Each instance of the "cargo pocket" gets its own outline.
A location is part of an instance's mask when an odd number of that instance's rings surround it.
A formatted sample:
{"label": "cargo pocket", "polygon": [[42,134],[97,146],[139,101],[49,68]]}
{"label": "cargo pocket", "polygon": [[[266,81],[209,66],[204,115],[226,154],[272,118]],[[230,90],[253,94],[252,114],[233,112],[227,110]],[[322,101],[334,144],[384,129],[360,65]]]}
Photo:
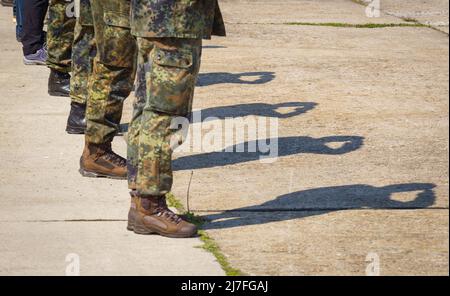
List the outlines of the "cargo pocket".
{"label": "cargo pocket", "polygon": [[173,115],[182,116],[188,115],[191,111],[197,73],[196,60],[193,51],[186,49],[167,50],[156,47],[150,54],[150,58],[153,64],[151,68],[149,86],[147,89],[148,95],[148,106],[153,110]]}
{"label": "cargo pocket", "polygon": [[120,27],[128,29],[130,29],[130,15],[124,12],[116,12],[106,11],[108,12],[104,12],[104,20],[105,24],[109,26]]}
{"label": "cargo pocket", "polygon": [[102,41],[98,40],[98,47],[100,47],[102,62],[109,65],[126,68],[132,68],[134,64],[134,60],[136,56],[136,42],[130,31],[130,14],[125,11],[120,12],[112,11],[105,11],[103,20],[105,24],[104,31],[104,36],[102,36]]}

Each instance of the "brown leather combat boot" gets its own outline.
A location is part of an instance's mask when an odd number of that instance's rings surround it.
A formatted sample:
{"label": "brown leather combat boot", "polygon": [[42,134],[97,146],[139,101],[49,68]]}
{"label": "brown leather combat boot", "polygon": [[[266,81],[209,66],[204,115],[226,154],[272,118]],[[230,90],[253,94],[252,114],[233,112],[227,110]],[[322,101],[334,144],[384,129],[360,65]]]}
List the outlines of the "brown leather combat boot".
{"label": "brown leather combat boot", "polygon": [[182,218],[174,213],[168,208],[165,197],[141,197],[132,194],[132,201],[129,213],[128,229],[133,231],[137,234],[157,234],[172,238],[189,238],[195,236],[198,230],[196,226],[183,220]]}
{"label": "brown leather combat boot", "polygon": [[83,153],[80,160],[80,168],[79,172],[85,177],[102,177],[114,179],[127,179],[127,173],[126,160],[112,151],[111,147],[111,143],[98,145],[99,144],[86,143]]}
{"label": "brown leather combat boot", "polygon": [[134,231],[135,220],[137,215],[137,210],[138,196],[136,191],[131,191],[133,192],[130,192],[131,197],[130,210],[129,208],[128,218],[128,222],[127,229],[130,231]]}

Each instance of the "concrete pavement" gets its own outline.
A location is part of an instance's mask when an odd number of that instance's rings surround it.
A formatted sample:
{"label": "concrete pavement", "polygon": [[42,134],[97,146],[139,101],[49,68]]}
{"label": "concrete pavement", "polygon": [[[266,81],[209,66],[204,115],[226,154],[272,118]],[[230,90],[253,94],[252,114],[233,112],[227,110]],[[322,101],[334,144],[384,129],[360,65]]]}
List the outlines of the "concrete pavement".
{"label": "concrete pavement", "polygon": [[[416,1],[417,9],[407,5],[410,1],[384,1],[380,18],[367,18],[364,6],[349,0],[293,1],[255,0],[221,0],[229,36],[206,42],[200,80],[193,106],[205,117],[217,117],[211,122],[223,123],[225,118],[278,118],[279,159],[271,164],[259,162],[260,153],[230,153],[222,151],[226,145],[215,152],[176,153],[174,194],[186,205],[186,193],[190,187],[190,209],[210,220],[203,227],[219,245],[233,267],[252,275],[365,275],[368,270],[379,270],[381,275],[448,275],[448,72],[448,35],[430,28],[418,27],[381,27],[385,25],[415,24],[398,16],[421,12],[446,12],[439,0]],[[0,172],[0,274],[63,274],[66,266],[65,255],[72,253],[80,254],[82,274],[223,274],[212,256],[194,247],[200,245],[198,240],[175,241],[157,237],[137,237],[123,230],[128,200],[125,182],[81,178],[77,172],[78,158],[82,148],[82,137],[65,135],[64,129],[69,100],[48,97],[46,93],[47,69],[22,66],[19,46],[15,43],[8,9],[0,8],[0,34],[10,41],[1,44],[0,75],[1,90],[0,127],[3,168]],[[379,24],[380,28],[349,28],[349,24]],[[125,141],[119,137],[113,145],[125,155]],[[124,114],[124,123],[130,119],[131,103],[128,99]],[[192,129],[201,127],[200,123],[194,123]],[[161,261],[167,253],[170,261]]]}
{"label": "concrete pavement", "polygon": [[[48,68],[39,66],[23,66],[20,46],[16,41],[10,8],[0,7],[0,35],[3,41],[0,45],[0,85],[2,97],[0,101],[0,132],[1,136],[0,151],[2,166],[0,173],[0,275],[64,275],[73,262],[72,253],[79,257],[81,275],[225,275],[213,255],[197,247],[202,245],[199,239],[174,240],[156,236],[138,236],[126,231],[126,223],[129,199],[126,181],[82,178],[78,172],[78,163],[83,144],[83,136],[69,136],[64,132],[69,106],[69,99],[47,96]],[[115,150],[122,155],[126,155],[126,142],[120,137],[114,141]]]}
{"label": "concrete pavement", "polygon": [[[411,21],[415,21],[424,24],[429,25],[439,30],[448,34],[449,32],[449,0],[428,0],[424,1],[420,0],[400,1],[392,0],[382,0],[380,3],[381,9],[383,13],[392,16],[397,17]],[[366,3],[371,3],[371,0],[362,0]]]}
{"label": "concrete pavement", "polygon": [[[340,25],[376,23],[380,24],[403,23],[402,19],[383,14],[375,19],[366,17],[364,7],[351,1],[281,1],[222,1],[225,18],[231,21],[228,38],[212,40],[205,54],[200,85],[194,106],[208,115],[222,119],[231,115],[248,118],[252,116],[277,117],[279,121],[280,158],[273,164],[263,164],[258,159],[262,153],[235,154],[223,152],[181,154],[175,162],[177,184],[175,192],[184,202],[192,170],[194,174],[190,188],[190,208],[211,221],[204,227],[219,244],[234,266],[251,275],[315,275],[319,274],[364,275],[371,262],[377,258],[382,275],[415,275],[448,274],[448,35],[429,28],[413,27],[347,28]],[[317,22],[316,26],[296,24]],[[432,7],[433,1],[421,1]]]}

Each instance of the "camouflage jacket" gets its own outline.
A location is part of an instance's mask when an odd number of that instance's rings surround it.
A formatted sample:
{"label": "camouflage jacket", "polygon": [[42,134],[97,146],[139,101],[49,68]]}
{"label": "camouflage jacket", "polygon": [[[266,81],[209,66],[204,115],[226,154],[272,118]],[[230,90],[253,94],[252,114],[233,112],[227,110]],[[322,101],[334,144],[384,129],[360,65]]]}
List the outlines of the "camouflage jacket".
{"label": "camouflage jacket", "polygon": [[218,2],[218,0],[132,0],[131,27],[133,35],[141,37],[166,37],[189,38],[202,38],[209,39],[212,35],[225,36],[225,28]]}

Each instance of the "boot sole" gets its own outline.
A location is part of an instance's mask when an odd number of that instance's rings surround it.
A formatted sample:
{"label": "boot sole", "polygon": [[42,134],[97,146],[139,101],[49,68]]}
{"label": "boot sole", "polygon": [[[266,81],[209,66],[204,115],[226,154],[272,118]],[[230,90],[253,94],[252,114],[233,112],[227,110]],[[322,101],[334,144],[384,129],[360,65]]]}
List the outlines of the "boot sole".
{"label": "boot sole", "polygon": [[103,174],[95,172],[88,171],[81,168],[79,169],[80,174],[84,177],[95,178],[105,178],[119,180],[127,180],[127,176],[123,177],[111,175]]}
{"label": "boot sole", "polygon": [[35,61],[29,60],[24,59],[24,65],[31,65],[46,66],[46,63],[42,62]]}
{"label": "boot sole", "polygon": [[[81,135],[85,134],[85,130],[86,129],[82,128],[66,127],[66,131],[68,134],[77,135]],[[123,136],[123,134],[121,133],[119,133],[115,136]]]}
{"label": "boot sole", "polygon": [[50,96],[61,97],[70,97],[70,94],[56,91],[48,91],[48,93]]}
{"label": "boot sole", "polygon": [[128,221],[127,230],[130,231],[134,231],[134,225],[129,222]]}
{"label": "boot sole", "polygon": [[68,134],[72,134],[77,135],[85,134],[85,129],[83,128],[67,127],[66,126],[66,131]]}
{"label": "boot sole", "polygon": [[140,235],[159,235],[164,237],[173,238],[180,238],[178,239],[185,238],[191,238],[198,237],[198,234],[196,233],[191,236],[180,235],[172,234],[167,234],[162,232],[154,231],[156,230],[151,230],[147,228],[143,228],[137,227],[131,223],[129,221],[127,228],[128,231],[133,231],[135,234]]}

